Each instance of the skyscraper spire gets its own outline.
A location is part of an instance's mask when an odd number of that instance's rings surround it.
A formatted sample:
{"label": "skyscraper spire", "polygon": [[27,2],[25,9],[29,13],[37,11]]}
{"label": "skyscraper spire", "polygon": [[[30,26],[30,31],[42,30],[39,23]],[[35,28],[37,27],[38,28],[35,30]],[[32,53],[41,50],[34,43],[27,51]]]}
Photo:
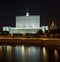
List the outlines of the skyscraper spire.
{"label": "skyscraper spire", "polygon": [[29,13],[27,8],[26,16],[29,16]]}

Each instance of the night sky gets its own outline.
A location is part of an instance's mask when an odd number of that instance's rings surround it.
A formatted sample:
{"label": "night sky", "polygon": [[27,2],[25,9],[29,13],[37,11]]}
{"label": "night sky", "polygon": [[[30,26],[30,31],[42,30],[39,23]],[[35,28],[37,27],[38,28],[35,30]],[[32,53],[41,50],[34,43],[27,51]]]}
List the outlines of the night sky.
{"label": "night sky", "polygon": [[5,1],[7,0],[4,0],[0,1],[0,26],[15,26],[15,16],[20,15],[18,16],[25,15],[27,8],[31,16],[32,15],[40,15],[40,19],[41,18],[40,20],[41,24],[42,25],[40,26],[45,25],[49,26],[51,23],[52,19],[54,19],[55,23],[59,28],[60,26],[60,2],[56,0],[14,0],[10,1],[12,0]]}

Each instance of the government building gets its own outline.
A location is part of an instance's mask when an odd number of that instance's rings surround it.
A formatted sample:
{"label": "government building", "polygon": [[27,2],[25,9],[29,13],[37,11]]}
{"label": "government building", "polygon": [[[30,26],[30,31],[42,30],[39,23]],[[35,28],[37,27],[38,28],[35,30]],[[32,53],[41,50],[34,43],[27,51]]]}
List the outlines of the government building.
{"label": "government building", "polygon": [[29,12],[27,11],[25,16],[16,16],[16,27],[5,27],[7,26],[3,27],[3,31],[9,31],[10,34],[20,34],[29,33],[33,34],[37,33],[40,29],[43,31],[44,31],[44,29],[48,30],[48,26],[41,26],[40,28],[40,16],[38,15],[29,15]]}

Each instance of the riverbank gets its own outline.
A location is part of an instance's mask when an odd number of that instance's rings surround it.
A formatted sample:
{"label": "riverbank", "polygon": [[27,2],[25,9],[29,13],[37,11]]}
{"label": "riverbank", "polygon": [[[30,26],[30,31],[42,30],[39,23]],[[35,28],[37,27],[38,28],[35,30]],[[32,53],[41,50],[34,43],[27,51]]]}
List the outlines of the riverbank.
{"label": "riverbank", "polygon": [[31,45],[29,44],[36,45],[51,45],[60,46],[60,39],[58,38],[25,38],[13,37],[9,37],[3,36],[1,37],[0,38],[0,44],[12,44],[10,45],[17,44],[24,44]]}

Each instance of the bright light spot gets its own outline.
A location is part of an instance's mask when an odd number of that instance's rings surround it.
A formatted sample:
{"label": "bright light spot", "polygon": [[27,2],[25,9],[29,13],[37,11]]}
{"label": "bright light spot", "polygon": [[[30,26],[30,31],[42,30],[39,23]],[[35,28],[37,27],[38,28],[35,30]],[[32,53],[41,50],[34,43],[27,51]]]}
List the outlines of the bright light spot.
{"label": "bright light spot", "polygon": [[2,53],[2,46],[0,46],[0,56]]}
{"label": "bright light spot", "polygon": [[12,51],[12,47],[11,46],[7,46],[7,53],[10,55]]}
{"label": "bright light spot", "polygon": [[26,12],[26,16],[29,16],[29,12]]}
{"label": "bright light spot", "polygon": [[22,45],[22,56],[26,55],[25,54],[24,45]]}
{"label": "bright light spot", "polygon": [[11,46],[7,46],[7,52],[11,52],[12,49]]}
{"label": "bright light spot", "polygon": [[12,47],[8,45],[7,48],[7,58],[10,59],[12,58]]}
{"label": "bright light spot", "polygon": [[43,47],[43,53],[46,54],[46,49],[47,48]]}
{"label": "bright light spot", "polygon": [[54,56],[57,61],[58,58],[58,52],[56,48],[54,51]]}
{"label": "bright light spot", "polygon": [[47,48],[43,47],[43,55],[44,61],[47,61],[47,54],[46,49]]}

